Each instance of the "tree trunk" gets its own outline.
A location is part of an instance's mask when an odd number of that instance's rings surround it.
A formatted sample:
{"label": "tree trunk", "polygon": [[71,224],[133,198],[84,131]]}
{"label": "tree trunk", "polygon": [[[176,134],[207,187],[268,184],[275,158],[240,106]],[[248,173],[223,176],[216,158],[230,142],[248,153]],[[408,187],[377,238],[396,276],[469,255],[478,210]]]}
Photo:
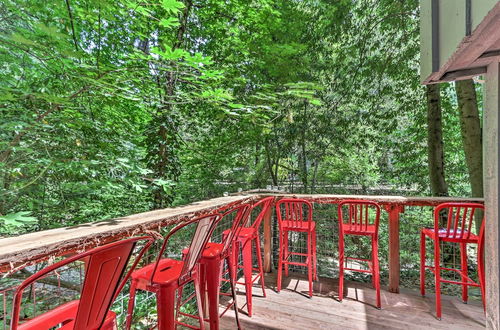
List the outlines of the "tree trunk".
{"label": "tree trunk", "polygon": [[[163,179],[168,179],[176,182],[180,174],[180,165],[177,153],[179,142],[177,127],[179,126],[174,111],[174,107],[170,102],[170,98],[175,95],[177,80],[176,72],[167,72],[165,75],[165,82],[163,86],[164,97],[160,96],[160,107],[153,123],[153,125],[161,124],[153,134],[158,134],[150,139],[157,143],[157,151],[154,145],[150,152],[149,158],[154,160],[151,164],[156,178]],[[184,9],[180,15],[179,20],[180,24],[177,31],[175,45],[171,48],[174,50],[179,48],[183,45],[187,28],[188,19],[192,5],[192,0],[186,1]],[[166,193],[162,187],[156,187],[153,192],[155,208],[162,208],[169,205],[173,201],[174,195],[172,192]],[[154,155],[155,151],[159,154]],[[159,84],[161,79],[157,80]]]}
{"label": "tree trunk", "polygon": [[483,197],[483,177],[482,154],[481,122],[478,109],[476,92],[472,79],[457,81],[455,85],[458,101],[458,106],[462,138],[466,161],[469,174],[469,179],[471,187],[472,197]]}
{"label": "tree trunk", "polygon": [[308,192],[308,171],[307,164],[306,141],[307,119],[306,115],[307,113],[307,103],[304,103],[304,110],[303,112],[300,138],[300,153],[298,158],[300,163],[299,166],[300,170],[300,174],[301,180],[303,184],[303,192],[307,194]]}
{"label": "tree trunk", "polygon": [[444,154],[442,134],[441,104],[440,101],[440,86],[437,84],[426,86],[427,110],[428,138],[428,159],[431,190],[433,196],[448,196],[448,189],[445,181],[444,170]]}
{"label": "tree trunk", "polygon": [[[457,81],[455,84],[458,102],[458,107],[461,129],[461,134],[469,176],[472,197],[483,197],[483,165],[481,121],[478,109],[476,93],[474,83],[471,78],[467,80]],[[479,231],[482,220],[482,214],[476,214],[476,228]]]}

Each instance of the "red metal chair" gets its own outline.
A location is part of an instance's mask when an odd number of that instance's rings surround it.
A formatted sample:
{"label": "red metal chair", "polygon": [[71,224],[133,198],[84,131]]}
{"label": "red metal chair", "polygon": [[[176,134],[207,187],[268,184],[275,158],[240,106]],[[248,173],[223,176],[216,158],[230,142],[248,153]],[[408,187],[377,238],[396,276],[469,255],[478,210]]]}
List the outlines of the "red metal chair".
{"label": "red metal chair", "polygon": [[[339,300],[343,301],[344,273],[345,270],[369,273],[372,275],[373,285],[376,290],[376,308],[381,309],[380,287],[380,273],[378,257],[378,232],[380,217],[380,208],[378,204],[374,202],[362,200],[345,200],[338,204],[339,238]],[[346,235],[367,236],[371,238],[372,246],[372,255],[371,259],[366,259],[345,257],[344,238]],[[362,269],[346,268],[345,264],[347,260],[351,260],[367,262],[369,270]],[[347,216],[345,219],[343,209],[345,206],[347,209]]]}
{"label": "red metal chair", "polygon": [[[194,282],[195,293],[198,309],[198,320],[201,329],[204,329],[202,302],[200,287],[200,280],[199,261],[202,252],[205,248],[216,224],[222,217],[218,214],[211,214],[187,221],[173,228],[166,236],[156,262],[148,265],[132,273],[132,277],[126,324],[126,329],[130,329],[132,322],[132,317],[135,301],[136,290],[142,290],[152,292],[156,294],[157,302],[158,326],[158,330],[175,329],[178,324],[190,327],[192,326],[178,320],[179,315],[191,316],[180,312],[180,307],[182,304],[180,293],[176,299],[176,292],[190,282]],[[189,253],[181,260],[162,258],[171,237],[182,229],[191,225],[196,226],[191,239]]]}
{"label": "red metal chair", "polygon": [[[234,307],[237,327],[241,328],[239,321],[235,287],[237,274],[235,266],[234,256],[231,252],[236,239],[241,229],[244,225],[247,219],[247,213],[250,207],[247,203],[230,209],[224,213],[217,225],[223,224],[223,219],[230,215],[235,214],[230,229],[223,232],[221,243],[211,242],[207,243],[200,259],[201,271],[201,291],[203,295],[206,293],[208,300],[208,306],[210,329],[219,329],[219,320],[230,307]],[[219,316],[219,301],[220,289],[224,262],[226,262],[229,275],[229,280],[231,287],[233,301]],[[190,250],[186,249],[183,253],[186,253]]]}
{"label": "red metal chair", "polygon": [[[309,201],[302,199],[285,198],[278,201],[276,205],[276,209],[279,227],[279,236],[280,240],[279,251],[277,284],[277,292],[281,292],[282,278],[282,274],[283,266],[285,269],[285,276],[288,276],[288,265],[304,266],[308,268],[309,292],[309,296],[312,297],[313,287],[313,279],[317,281],[317,274],[316,267],[317,263],[316,256],[316,223],[312,221],[313,211],[312,205]],[[307,253],[289,251],[289,232],[307,233]],[[301,256],[306,258],[306,262],[293,262],[288,259],[295,255]]]}
{"label": "red metal chair", "polygon": [[[233,246],[238,249],[234,251],[236,258],[236,266],[238,263],[239,250],[241,247],[243,259],[243,264],[244,282],[238,282],[236,283],[245,285],[248,316],[252,317],[252,291],[253,283],[260,279],[263,297],[266,297],[264,277],[259,230],[261,224],[264,217],[271,207],[275,197],[267,197],[254,204],[248,212],[248,216],[251,217],[252,211],[260,208],[260,210],[253,222],[247,224],[247,226],[241,229],[237,238],[237,243]],[[252,244],[254,244],[256,249],[258,268],[256,269],[253,268],[253,261]],[[253,277],[253,271],[259,272]],[[227,235],[229,231],[225,231],[224,234]]]}
{"label": "red metal chair", "polygon": [[[462,285],[462,299],[465,304],[468,299],[468,286],[480,287],[484,301],[484,239],[480,236],[484,236],[484,217],[483,219],[479,235],[472,233],[475,214],[477,209],[484,211],[484,205],[476,203],[444,203],[437,206],[434,211],[434,228],[423,228],[421,231],[421,238],[420,255],[421,259],[420,270],[420,284],[422,296],[425,296],[425,269],[429,269],[434,273],[435,281],[436,307],[436,316],[440,321],[441,317],[441,283],[449,283]],[[461,264],[461,269],[447,268],[440,266],[440,242],[451,242],[460,244]],[[474,282],[468,275],[467,258],[467,244],[478,244],[478,255],[479,283]],[[426,266],[425,261],[426,247],[425,240],[428,236],[434,243],[434,266]],[[462,281],[445,280],[441,278],[441,270],[457,272],[460,276]],[[439,224],[446,220],[445,228]]]}
{"label": "red metal chair", "polygon": [[[15,291],[11,324],[11,330],[22,329],[30,329],[34,330],[49,329],[60,327],[60,329],[101,329],[105,330],[112,329],[117,329],[116,315],[109,310],[114,300],[121,290],[144,253],[155,239],[147,236],[128,239],[108,244],[68,258],[49,266],[26,279]],[[84,279],[80,299],[69,302],[38,316],[19,325],[19,317],[23,292],[25,288],[54,271],[64,266],[77,261],[83,261],[84,258],[86,263]],[[145,241],[128,272],[124,274],[130,258],[138,241]]]}

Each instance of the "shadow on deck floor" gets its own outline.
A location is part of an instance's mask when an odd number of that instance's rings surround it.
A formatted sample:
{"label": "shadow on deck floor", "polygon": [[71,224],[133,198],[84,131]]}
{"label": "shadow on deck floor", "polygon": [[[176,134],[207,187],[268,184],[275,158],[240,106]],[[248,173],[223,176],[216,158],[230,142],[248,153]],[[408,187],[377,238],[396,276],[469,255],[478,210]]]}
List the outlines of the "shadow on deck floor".
{"label": "shadow on deck floor", "polygon": [[[435,318],[434,293],[429,292],[425,298],[415,291],[404,290],[399,294],[394,294],[382,289],[382,310],[378,310],[374,307],[375,299],[375,290],[365,283],[346,282],[346,296],[341,304],[337,299],[337,280],[326,278],[322,278],[314,284],[314,295],[311,300],[307,295],[308,283],[306,278],[299,274],[292,274],[283,280],[283,289],[279,294],[275,292],[276,277],[274,273],[265,275],[267,299],[262,297],[262,292],[256,284],[253,289],[253,314],[251,318],[247,316],[245,307],[240,313],[241,324],[244,329],[480,329],[485,327],[485,319],[481,303],[477,301],[471,301],[467,304],[463,304],[460,297],[442,296],[442,310],[443,316],[441,322]],[[230,309],[221,320],[221,329],[235,329],[234,312]],[[244,287],[238,286],[239,291],[238,300],[239,306],[245,305]]]}

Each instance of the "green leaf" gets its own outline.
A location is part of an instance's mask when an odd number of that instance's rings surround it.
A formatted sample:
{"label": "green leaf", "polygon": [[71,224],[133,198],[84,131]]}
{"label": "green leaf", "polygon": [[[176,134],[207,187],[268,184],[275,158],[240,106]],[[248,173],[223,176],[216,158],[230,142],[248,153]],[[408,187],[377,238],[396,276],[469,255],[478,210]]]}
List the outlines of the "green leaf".
{"label": "green leaf", "polygon": [[159,24],[162,26],[167,28],[179,26],[179,22],[177,18],[171,17],[167,18],[161,19]]}
{"label": "green leaf", "polygon": [[28,224],[32,224],[38,222],[37,218],[29,216],[32,213],[28,211],[20,211],[22,212],[12,213],[8,214],[4,216],[0,216],[0,221],[3,221],[4,225],[9,225],[17,227],[20,227]]}
{"label": "green leaf", "polygon": [[232,108],[235,109],[240,109],[246,107],[242,104],[229,103],[228,105]]}
{"label": "green leaf", "polygon": [[175,0],[163,0],[162,2],[162,6],[167,12],[175,14],[176,13],[181,9],[185,7],[183,3]]}

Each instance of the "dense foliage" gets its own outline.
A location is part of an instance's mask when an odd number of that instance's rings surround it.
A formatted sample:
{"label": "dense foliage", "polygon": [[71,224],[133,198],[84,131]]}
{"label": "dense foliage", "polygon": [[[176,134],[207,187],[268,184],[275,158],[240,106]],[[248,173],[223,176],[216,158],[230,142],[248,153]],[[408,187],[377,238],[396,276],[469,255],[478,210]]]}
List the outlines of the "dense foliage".
{"label": "dense foliage", "polygon": [[[240,189],[292,185],[305,192],[327,191],[333,193],[347,185],[358,185],[360,190],[381,189],[386,193],[408,189],[407,194],[428,194],[424,89],[419,85],[418,58],[418,0],[322,0],[292,1],[264,0],[155,0],[149,1],[69,0],[46,3],[32,0],[4,0],[0,12],[0,234],[65,226],[189,202]],[[467,175],[458,124],[456,98],[452,86],[443,87],[443,105],[446,173],[451,195],[468,195]]]}

